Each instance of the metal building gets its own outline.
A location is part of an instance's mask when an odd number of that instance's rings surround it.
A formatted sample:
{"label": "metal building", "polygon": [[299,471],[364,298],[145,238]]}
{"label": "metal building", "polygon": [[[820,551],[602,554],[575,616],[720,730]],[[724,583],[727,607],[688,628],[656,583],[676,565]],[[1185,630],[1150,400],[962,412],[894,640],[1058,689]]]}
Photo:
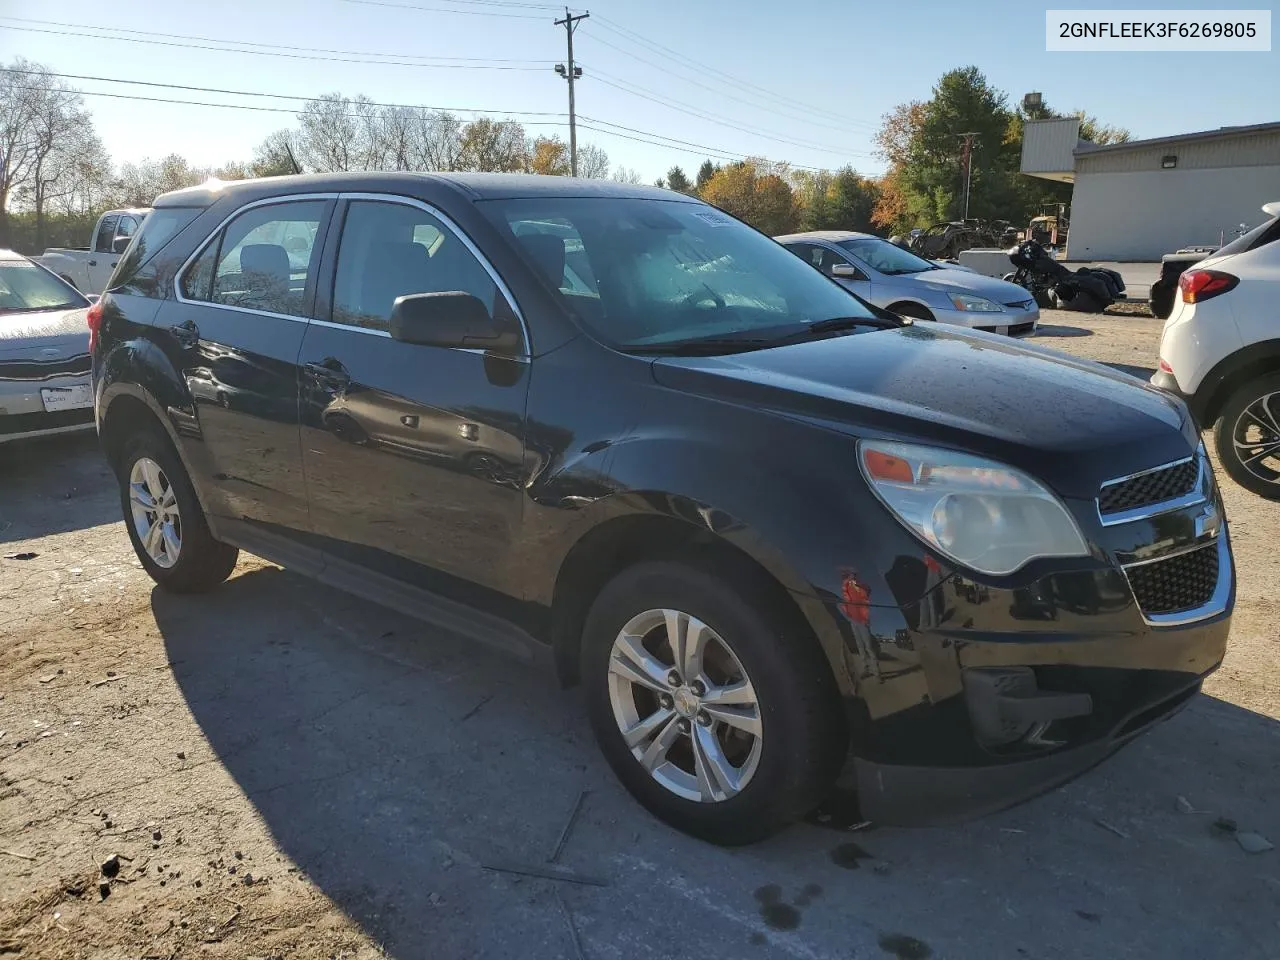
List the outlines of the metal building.
{"label": "metal building", "polygon": [[1280,198],[1280,122],[1237,127],[1103,146],[1079,140],[1078,118],[1026,121],[1021,166],[1023,174],[1074,184],[1066,255],[1072,260],[1153,261],[1182,246],[1217,245],[1232,238],[1242,223],[1251,227],[1262,221],[1261,205]]}

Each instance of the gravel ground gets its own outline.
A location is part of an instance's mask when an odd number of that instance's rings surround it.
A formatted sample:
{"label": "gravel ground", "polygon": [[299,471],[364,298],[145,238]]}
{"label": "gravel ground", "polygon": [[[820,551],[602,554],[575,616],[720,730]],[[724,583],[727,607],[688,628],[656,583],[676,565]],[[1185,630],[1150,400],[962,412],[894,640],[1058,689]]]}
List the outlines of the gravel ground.
{"label": "gravel ground", "polygon": [[[592,744],[580,701],[532,670],[401,617],[246,557],[229,583],[209,596],[177,599],[154,591],[128,548],[114,485],[90,437],[0,449],[0,557],[0,579],[0,953],[30,958],[456,958],[876,957],[1049,958],[1280,957],[1280,852],[1245,852],[1248,832],[1280,843],[1280,681],[1275,633],[1279,509],[1223,479],[1239,574],[1239,597],[1227,661],[1189,708],[1078,781],[1022,806],[959,828],[856,832],[805,824],[754,848],[722,851],[675,834],[648,818],[614,782]],[[1047,314],[1042,342],[1139,373],[1154,365],[1160,322],[1139,316]],[[489,869],[494,865],[537,869],[551,858],[572,819],[557,861],[578,883]],[[115,853],[120,871],[107,881],[99,866]]]}

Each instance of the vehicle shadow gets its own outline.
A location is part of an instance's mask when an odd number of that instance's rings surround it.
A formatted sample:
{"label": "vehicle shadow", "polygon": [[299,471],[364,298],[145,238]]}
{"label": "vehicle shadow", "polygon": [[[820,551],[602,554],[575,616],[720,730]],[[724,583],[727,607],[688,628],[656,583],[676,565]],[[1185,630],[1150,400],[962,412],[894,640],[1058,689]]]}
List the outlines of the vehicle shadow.
{"label": "vehicle shadow", "polygon": [[1149,381],[1156,371],[1155,368],[1139,365],[1105,361],[1101,361],[1107,366],[1118,371],[1144,381]]}
{"label": "vehicle shadow", "polygon": [[[1261,957],[1274,941],[1280,878],[1274,854],[1250,860],[1229,835],[1211,827],[1217,815],[1280,841],[1280,815],[1273,804],[1280,767],[1280,723],[1206,697],[1079,780],[1037,800],[975,823],[949,828],[847,832],[802,824],[754,847],[726,851],[680,835],[651,819],[617,785],[594,747],[581,703],[539,672],[453,636],[270,567],[241,574],[207,597],[173,597],[155,590],[151,605],[180,689],[214,751],[290,859],[393,957],[740,957],[916,956]],[[589,791],[558,862],[607,886],[560,883],[487,869],[485,864],[543,864],[555,849],[582,791]],[[1180,813],[1178,796],[1200,812]]]}
{"label": "vehicle shadow", "polygon": [[1093,336],[1095,332],[1085,328],[1056,324],[1042,324],[1036,327],[1036,337],[1071,338]]}
{"label": "vehicle shadow", "polygon": [[120,502],[116,481],[92,431],[0,444],[0,543],[31,539],[100,525],[120,519]]}

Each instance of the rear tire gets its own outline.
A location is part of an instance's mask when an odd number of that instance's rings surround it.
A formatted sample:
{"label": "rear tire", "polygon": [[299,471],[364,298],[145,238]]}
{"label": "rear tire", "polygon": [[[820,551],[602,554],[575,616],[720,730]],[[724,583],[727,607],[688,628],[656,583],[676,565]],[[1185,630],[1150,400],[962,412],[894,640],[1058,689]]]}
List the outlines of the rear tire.
{"label": "rear tire", "polygon": [[[722,845],[740,845],[763,839],[805,815],[828,795],[843,758],[847,736],[832,675],[815,641],[789,618],[763,600],[769,592],[745,576],[730,579],[681,562],[647,562],[623,571],[601,591],[591,608],[584,627],[582,669],[591,722],[603,754],[622,783],[649,812],[682,832]],[[695,650],[701,637],[702,651],[693,662],[674,653],[677,642]],[[626,666],[642,663],[640,682]],[[680,641],[670,642],[673,621]]]}
{"label": "rear tire", "polygon": [[1223,467],[1235,482],[1254,493],[1267,499],[1280,500],[1280,373],[1272,373],[1258,378],[1237,389],[1228,399],[1214,429],[1215,445]]}
{"label": "rear tire", "polygon": [[214,539],[188,476],[170,441],[145,428],[127,438],[117,464],[123,514],[130,539],[146,572],[161,588],[174,593],[204,592],[220,584],[231,574],[238,557],[238,549]]}

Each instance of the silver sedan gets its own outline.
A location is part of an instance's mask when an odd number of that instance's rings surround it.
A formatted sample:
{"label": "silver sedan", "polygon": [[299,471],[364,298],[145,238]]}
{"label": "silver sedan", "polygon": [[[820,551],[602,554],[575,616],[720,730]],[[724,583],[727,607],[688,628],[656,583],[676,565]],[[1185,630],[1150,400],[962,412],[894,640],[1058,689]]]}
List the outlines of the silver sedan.
{"label": "silver sedan", "polygon": [[922,258],[880,238],[868,234],[844,231],[822,231],[776,237],[778,242],[867,301],[901,315],[923,320],[943,322],[1016,336],[1033,335],[1039,321],[1039,310],[1032,295],[1021,286],[961,269],[950,269]]}
{"label": "silver sedan", "polygon": [[90,379],[89,330],[85,315],[91,301],[48,270],[11,251],[0,250],[0,443],[29,437],[91,429],[94,425]]}

